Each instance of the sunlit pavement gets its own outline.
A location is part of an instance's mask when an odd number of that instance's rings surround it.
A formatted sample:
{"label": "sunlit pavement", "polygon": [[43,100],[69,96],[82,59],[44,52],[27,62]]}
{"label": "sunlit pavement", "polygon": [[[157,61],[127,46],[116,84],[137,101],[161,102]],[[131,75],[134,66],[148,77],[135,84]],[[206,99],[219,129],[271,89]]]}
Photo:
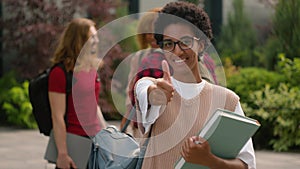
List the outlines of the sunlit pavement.
{"label": "sunlit pavement", "polygon": [[[43,158],[48,139],[48,137],[39,134],[38,130],[23,130],[14,128],[0,127],[0,169],[53,169],[54,165],[47,163]],[[279,153],[267,151],[256,151],[257,169],[300,169],[300,153]],[[109,124],[115,125],[119,128],[119,121],[108,121]]]}

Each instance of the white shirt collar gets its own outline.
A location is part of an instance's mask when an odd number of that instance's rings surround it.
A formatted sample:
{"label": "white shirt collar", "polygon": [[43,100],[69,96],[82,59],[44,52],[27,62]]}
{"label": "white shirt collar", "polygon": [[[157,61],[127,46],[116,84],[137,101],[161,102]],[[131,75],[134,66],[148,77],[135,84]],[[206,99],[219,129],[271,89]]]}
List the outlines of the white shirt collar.
{"label": "white shirt collar", "polygon": [[202,90],[206,82],[206,81],[202,79],[202,82],[198,83],[187,83],[179,81],[172,77],[171,76],[171,81],[174,86],[175,90],[179,93],[179,95],[185,99],[190,99],[198,95]]}

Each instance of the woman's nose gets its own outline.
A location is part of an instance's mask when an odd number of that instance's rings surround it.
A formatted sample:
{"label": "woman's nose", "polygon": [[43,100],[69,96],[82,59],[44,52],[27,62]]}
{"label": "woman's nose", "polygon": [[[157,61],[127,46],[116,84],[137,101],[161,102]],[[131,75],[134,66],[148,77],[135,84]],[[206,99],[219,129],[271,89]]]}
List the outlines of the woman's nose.
{"label": "woman's nose", "polygon": [[183,52],[183,51],[180,47],[178,43],[176,44],[175,45],[173,52],[174,54],[179,55]]}

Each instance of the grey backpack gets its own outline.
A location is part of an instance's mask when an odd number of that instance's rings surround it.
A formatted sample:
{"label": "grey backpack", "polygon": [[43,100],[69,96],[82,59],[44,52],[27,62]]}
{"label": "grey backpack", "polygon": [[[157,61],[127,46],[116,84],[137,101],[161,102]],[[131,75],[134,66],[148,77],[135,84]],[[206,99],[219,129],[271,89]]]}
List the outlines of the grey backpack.
{"label": "grey backpack", "polygon": [[[141,146],[139,144],[133,137],[125,133],[124,132],[129,123],[130,119],[129,117],[126,122],[126,124],[120,132],[115,126],[109,126],[105,129],[103,129],[99,132],[96,135],[93,139],[94,145],[93,143],[92,153],[89,160],[89,169],[140,169],[142,166],[143,160],[149,140],[149,136]],[[133,108],[130,113],[130,117],[135,113],[135,109]],[[150,131],[151,134],[151,128]]]}

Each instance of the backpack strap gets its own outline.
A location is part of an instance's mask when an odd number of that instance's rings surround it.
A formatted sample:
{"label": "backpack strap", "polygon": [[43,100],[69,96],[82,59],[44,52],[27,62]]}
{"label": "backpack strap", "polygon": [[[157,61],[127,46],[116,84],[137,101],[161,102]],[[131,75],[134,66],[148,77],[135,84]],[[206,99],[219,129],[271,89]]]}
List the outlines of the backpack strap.
{"label": "backpack strap", "polygon": [[123,134],[126,130],[131,121],[134,116],[136,112],[135,106],[132,106],[131,111],[130,109],[129,117],[128,118],[124,117],[122,118],[126,118],[126,121],[124,125],[121,130],[122,133],[123,131]]}
{"label": "backpack strap", "polygon": [[66,124],[66,128],[68,125],[67,120],[68,104],[68,97],[71,92],[72,88],[72,80],[73,74],[70,70],[70,72],[67,72],[67,71],[64,64],[62,63],[64,62],[60,62],[60,63],[55,64],[52,69],[57,66],[61,68],[63,70],[66,80],[66,99],[65,97],[66,103],[66,108],[64,118]]}

